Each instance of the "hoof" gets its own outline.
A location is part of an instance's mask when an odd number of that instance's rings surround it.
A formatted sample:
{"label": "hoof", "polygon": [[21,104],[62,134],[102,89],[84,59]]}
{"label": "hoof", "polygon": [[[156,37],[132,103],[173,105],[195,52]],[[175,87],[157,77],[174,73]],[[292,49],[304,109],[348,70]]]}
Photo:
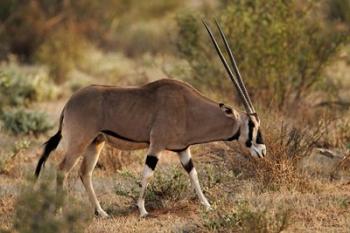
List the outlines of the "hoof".
{"label": "hoof", "polygon": [[95,216],[101,218],[109,218],[110,216],[103,210],[95,210]]}
{"label": "hoof", "polygon": [[146,210],[145,212],[140,212],[140,218],[147,218],[145,217],[149,216],[149,214]]}
{"label": "hoof", "polygon": [[208,211],[212,210],[212,208],[210,204],[208,203],[202,203],[205,210]]}

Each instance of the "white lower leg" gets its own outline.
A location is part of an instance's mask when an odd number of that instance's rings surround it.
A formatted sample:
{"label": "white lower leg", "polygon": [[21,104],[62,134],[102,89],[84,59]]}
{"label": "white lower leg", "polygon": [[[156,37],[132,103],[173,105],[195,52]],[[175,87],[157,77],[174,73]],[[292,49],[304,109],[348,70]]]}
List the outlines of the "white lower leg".
{"label": "white lower leg", "polygon": [[189,174],[191,183],[193,188],[194,188],[197,195],[201,203],[208,209],[210,209],[210,205],[209,203],[205,197],[202,191],[199,183],[198,176],[196,170],[193,165],[191,157],[190,149],[188,147],[188,149],[179,153],[181,162],[183,166],[188,173]]}
{"label": "white lower leg", "polygon": [[211,209],[209,208],[211,207],[208,201],[204,195],[201,189],[198,178],[197,173],[195,168],[193,168],[189,174],[192,186],[193,186],[200,201],[207,209]]}
{"label": "white lower leg", "polygon": [[140,216],[143,217],[147,216],[148,213],[145,208],[145,198],[146,190],[148,185],[149,179],[153,174],[153,170],[146,164],[144,168],[142,181],[141,184],[141,189],[139,198],[137,202],[137,206],[138,206],[140,212]]}
{"label": "white lower leg", "polygon": [[95,212],[96,215],[102,217],[108,217],[108,214],[102,209],[100,204],[97,198],[93,187],[92,180],[92,173],[95,167],[101,151],[104,145],[103,139],[104,138],[100,136],[96,138],[92,144],[90,144],[86,151],[80,170],[80,177],[87,193],[91,204],[94,206]]}
{"label": "white lower leg", "polygon": [[92,174],[84,174],[86,175],[81,175],[81,178],[88,195],[90,201],[94,206],[95,210],[95,214],[102,217],[107,217],[109,216],[102,208],[97,198],[92,185],[92,181],[91,178]]}

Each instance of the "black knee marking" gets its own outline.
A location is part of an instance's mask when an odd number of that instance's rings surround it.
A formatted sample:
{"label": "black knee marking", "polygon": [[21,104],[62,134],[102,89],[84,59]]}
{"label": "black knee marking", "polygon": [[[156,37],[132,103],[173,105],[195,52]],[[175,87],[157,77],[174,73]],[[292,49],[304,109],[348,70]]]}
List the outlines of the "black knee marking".
{"label": "black knee marking", "polygon": [[190,173],[194,166],[191,158],[187,163],[188,164],[182,164],[185,170],[189,173]]}
{"label": "black knee marking", "polygon": [[153,170],[154,170],[157,164],[158,160],[158,158],[152,155],[148,155],[146,159],[146,165]]}

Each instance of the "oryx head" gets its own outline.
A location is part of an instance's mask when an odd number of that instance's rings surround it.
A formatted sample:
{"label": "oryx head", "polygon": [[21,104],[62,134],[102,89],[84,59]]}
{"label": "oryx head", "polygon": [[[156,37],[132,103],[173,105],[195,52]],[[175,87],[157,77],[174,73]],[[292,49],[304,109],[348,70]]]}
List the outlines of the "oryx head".
{"label": "oryx head", "polygon": [[[229,46],[226,38],[220,26],[217,21],[215,21],[218,28],[221,36],[225,45],[226,50],[230,58],[231,63],[235,73],[235,76],[232,72],[231,69],[221,51],[207,23],[203,19],[203,24],[204,24],[208,32],[218,54],[221,60],[224,65],[227,72],[230,78],[238,92],[241,100],[245,108],[246,112],[239,114],[239,131],[235,133],[235,137],[244,148],[248,149],[253,157],[261,158],[266,155],[266,147],[264,143],[260,128],[260,120],[253,106],[250,98],[242,79],[235,60],[232,52]],[[232,110],[227,110],[223,109],[228,107],[222,105],[220,106],[227,114],[227,111],[232,112]]]}

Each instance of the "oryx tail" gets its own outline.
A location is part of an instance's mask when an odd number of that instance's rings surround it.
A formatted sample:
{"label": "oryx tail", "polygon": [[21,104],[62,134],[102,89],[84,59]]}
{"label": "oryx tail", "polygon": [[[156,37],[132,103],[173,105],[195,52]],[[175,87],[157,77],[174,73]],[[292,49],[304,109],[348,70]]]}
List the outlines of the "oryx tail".
{"label": "oryx tail", "polygon": [[39,175],[42,167],[43,167],[51,152],[56,149],[62,137],[61,132],[62,129],[63,115],[64,110],[63,110],[60,117],[59,128],[56,134],[53,136],[46,142],[43,144],[45,145],[43,153],[40,158],[37,165],[35,172],[36,179]]}

